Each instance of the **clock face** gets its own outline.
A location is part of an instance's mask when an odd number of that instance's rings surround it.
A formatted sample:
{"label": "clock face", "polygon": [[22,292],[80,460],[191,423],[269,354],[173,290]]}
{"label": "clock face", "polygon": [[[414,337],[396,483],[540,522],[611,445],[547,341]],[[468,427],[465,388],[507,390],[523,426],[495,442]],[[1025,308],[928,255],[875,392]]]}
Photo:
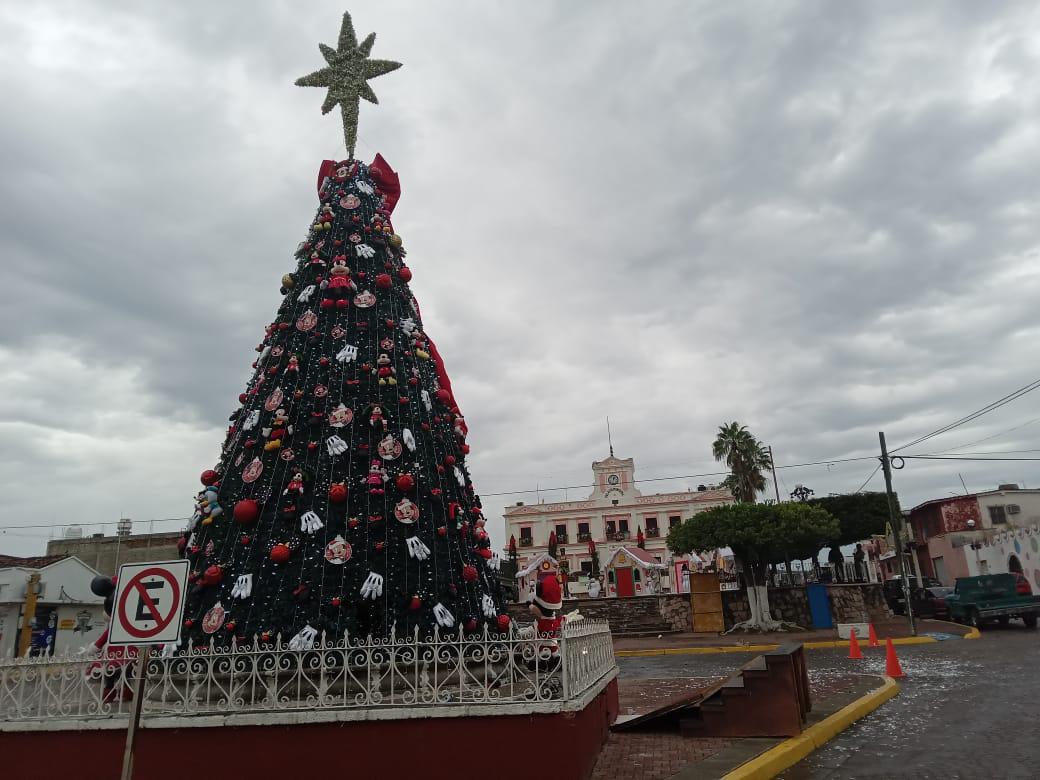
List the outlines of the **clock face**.
{"label": "clock face", "polygon": [[607,480],[608,484],[613,485],[617,485],[619,482],[619,476],[615,474],[611,474]]}

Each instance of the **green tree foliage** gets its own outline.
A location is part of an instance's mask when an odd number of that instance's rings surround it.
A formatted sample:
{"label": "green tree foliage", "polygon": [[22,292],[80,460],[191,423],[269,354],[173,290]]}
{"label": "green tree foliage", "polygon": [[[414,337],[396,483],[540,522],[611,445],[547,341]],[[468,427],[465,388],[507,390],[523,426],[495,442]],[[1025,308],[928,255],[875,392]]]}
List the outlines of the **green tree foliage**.
{"label": "green tree foliage", "polygon": [[750,572],[755,584],[763,582],[766,565],[792,558],[810,557],[823,545],[831,542],[839,536],[839,521],[824,509],[804,503],[787,503],[775,505],[741,503],[716,507],[700,513],[671,530],[667,538],[667,546],[675,555],[708,551],[728,546]]}
{"label": "green tree foliage", "polygon": [[734,421],[720,427],[713,445],[713,455],[717,461],[725,463],[732,473],[722,482],[730,490],[738,502],[753,503],[758,492],[762,491],[766,485],[763,470],[773,468],[766,448],[742,425]]}
{"label": "green tree foliage", "polygon": [[[876,534],[884,534],[889,518],[889,509],[886,494],[877,492],[831,496],[811,499],[806,504],[824,509],[838,520],[841,531],[836,541],[838,545],[852,544]],[[894,511],[900,512],[898,497],[894,497]]]}

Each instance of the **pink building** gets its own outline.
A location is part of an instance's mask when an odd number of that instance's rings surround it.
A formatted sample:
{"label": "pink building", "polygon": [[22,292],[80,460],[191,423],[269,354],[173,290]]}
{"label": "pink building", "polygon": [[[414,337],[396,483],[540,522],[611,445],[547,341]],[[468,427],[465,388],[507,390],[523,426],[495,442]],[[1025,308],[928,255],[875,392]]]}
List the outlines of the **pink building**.
{"label": "pink building", "polygon": [[[639,530],[644,534],[646,554],[651,561],[667,565],[661,576],[662,592],[675,591],[672,582],[675,558],[666,548],[665,539],[670,528],[706,509],[733,502],[733,497],[727,489],[701,486],[696,490],[645,495],[635,487],[634,459],[620,459],[612,456],[592,464],[594,489],[587,500],[529,505],[519,503],[504,510],[507,537],[515,537],[518,546],[519,568],[523,569],[537,555],[547,551],[550,534],[555,532],[558,544],[558,557],[573,575],[590,572],[592,567],[589,542],[596,546],[602,573],[606,564],[621,547],[635,547]],[[577,576],[570,584],[570,592],[585,593],[587,579]]]}
{"label": "pink building", "polygon": [[1023,572],[1029,559],[1012,553],[1002,557],[991,551],[997,549],[992,543],[996,537],[1040,525],[1040,489],[1019,489],[1017,485],[1009,484],[994,490],[927,501],[910,510],[909,519],[916,561],[922,575],[935,578],[943,584],[952,586],[958,577],[975,576],[979,574],[1015,571]]}

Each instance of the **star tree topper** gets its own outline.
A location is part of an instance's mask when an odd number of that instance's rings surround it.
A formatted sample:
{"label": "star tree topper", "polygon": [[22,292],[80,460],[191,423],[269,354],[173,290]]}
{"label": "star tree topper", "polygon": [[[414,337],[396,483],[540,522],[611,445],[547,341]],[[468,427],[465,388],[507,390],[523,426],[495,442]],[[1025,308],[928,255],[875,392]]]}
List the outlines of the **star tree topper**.
{"label": "star tree topper", "polygon": [[373,32],[359,45],[349,12],[344,14],[338,40],[338,50],[319,43],[319,48],[328,66],[296,80],[296,86],[327,87],[328,92],[322,106],[322,113],[327,114],[338,104],[341,109],[345,141],[349,157],[353,159],[356,142],[360,97],[378,105],[378,100],[367,81],[401,67],[401,63],[385,60],[368,59],[376,37]]}

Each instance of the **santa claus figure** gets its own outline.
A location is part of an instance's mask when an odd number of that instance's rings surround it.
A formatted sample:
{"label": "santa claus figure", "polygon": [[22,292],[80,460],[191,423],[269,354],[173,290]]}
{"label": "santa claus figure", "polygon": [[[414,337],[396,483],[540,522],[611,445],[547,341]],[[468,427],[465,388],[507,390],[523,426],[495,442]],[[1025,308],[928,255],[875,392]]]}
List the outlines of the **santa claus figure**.
{"label": "santa claus figure", "polygon": [[528,608],[536,620],[537,637],[552,640],[540,645],[540,649],[556,654],[559,648],[556,640],[559,636],[565,618],[557,615],[562,608],[562,594],[559,582],[554,573],[541,577],[536,587],[534,599]]}

